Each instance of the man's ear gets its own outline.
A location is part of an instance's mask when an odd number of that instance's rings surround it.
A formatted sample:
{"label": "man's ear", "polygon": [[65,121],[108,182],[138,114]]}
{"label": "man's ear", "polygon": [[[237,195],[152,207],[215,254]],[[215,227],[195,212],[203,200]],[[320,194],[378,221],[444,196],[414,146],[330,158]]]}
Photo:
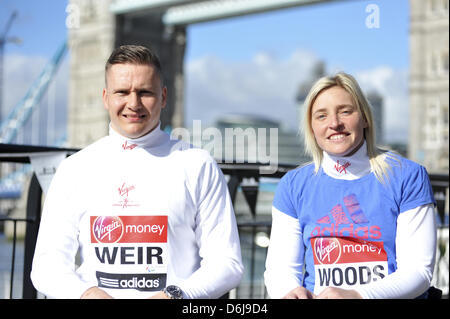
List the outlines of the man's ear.
{"label": "man's ear", "polygon": [[107,92],[106,88],[103,88],[102,96],[103,104],[104,107],[107,111],[109,108],[107,101]]}

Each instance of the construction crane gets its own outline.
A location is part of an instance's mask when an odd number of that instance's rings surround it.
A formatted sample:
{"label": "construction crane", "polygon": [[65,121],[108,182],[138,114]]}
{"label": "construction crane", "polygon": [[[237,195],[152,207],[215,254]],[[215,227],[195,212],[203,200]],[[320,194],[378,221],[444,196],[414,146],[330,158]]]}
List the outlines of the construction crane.
{"label": "construction crane", "polygon": [[11,142],[17,134],[18,130],[22,128],[29,118],[36,107],[39,103],[42,97],[46,91],[50,82],[57,70],[63,57],[67,50],[67,44],[65,40],[53,57],[45,67],[37,79],[30,88],[22,100],[11,110],[6,118],[2,122],[0,126],[0,143],[6,144]]}
{"label": "construction crane", "polygon": [[21,43],[21,39],[17,37],[7,37],[7,35],[11,27],[13,21],[17,16],[17,11],[14,11],[10,16],[3,33],[1,34],[0,35],[0,121],[1,119],[2,110],[3,92],[3,64],[4,48],[7,42],[8,43],[14,43],[18,44]]}
{"label": "construction crane", "polygon": [[[23,128],[34,111],[38,107],[41,100],[57,70],[67,50],[67,45],[65,40],[44,68],[39,76],[32,85],[26,94],[18,104],[11,110],[6,118],[0,123],[0,143],[7,144],[12,142],[19,130]],[[0,180],[0,198],[19,198],[22,190],[22,185],[26,177],[32,172],[31,165],[25,165],[20,168],[3,176]],[[61,145],[64,140],[59,140],[54,142]]]}

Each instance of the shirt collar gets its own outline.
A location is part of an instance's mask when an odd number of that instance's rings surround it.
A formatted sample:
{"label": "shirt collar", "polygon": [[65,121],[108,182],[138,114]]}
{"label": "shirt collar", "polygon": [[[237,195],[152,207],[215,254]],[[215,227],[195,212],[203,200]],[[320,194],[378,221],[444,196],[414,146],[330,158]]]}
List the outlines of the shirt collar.
{"label": "shirt collar", "polygon": [[323,155],[322,166],[325,173],[330,176],[334,178],[339,179],[352,180],[360,178],[370,173],[371,169],[369,158],[367,154],[367,147],[365,139],[363,144],[353,155],[349,156],[334,156],[327,153],[323,150]]}
{"label": "shirt collar", "polygon": [[141,137],[135,139],[131,138],[125,137],[112,128],[111,123],[109,126],[109,136],[118,144],[119,144],[122,149],[126,151],[128,150],[132,150],[136,148],[151,148],[159,146],[166,141],[167,135],[164,131],[162,131],[160,127],[161,123],[159,123],[157,127],[155,127],[152,131]]}

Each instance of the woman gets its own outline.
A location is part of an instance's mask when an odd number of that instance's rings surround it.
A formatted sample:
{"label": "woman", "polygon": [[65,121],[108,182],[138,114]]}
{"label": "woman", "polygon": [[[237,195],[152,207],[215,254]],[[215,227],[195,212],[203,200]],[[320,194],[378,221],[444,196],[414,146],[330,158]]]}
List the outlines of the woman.
{"label": "woman", "polygon": [[369,105],[358,84],[352,76],[344,73],[339,73],[334,76],[319,79],[312,88],[305,100],[304,133],[306,151],[312,156],[313,162],[289,172],[280,180],[273,203],[273,216],[271,237],[266,264],[265,281],[269,295],[274,298],[415,298],[424,294],[429,287],[434,267],[436,240],[434,207],[435,203],[429,179],[425,168],[398,155],[376,148],[373,118]]}

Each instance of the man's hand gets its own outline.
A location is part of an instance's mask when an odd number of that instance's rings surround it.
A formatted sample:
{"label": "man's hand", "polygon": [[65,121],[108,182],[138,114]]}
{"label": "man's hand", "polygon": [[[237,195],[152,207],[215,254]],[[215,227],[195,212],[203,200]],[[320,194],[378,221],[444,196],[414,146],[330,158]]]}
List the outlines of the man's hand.
{"label": "man's hand", "polygon": [[111,296],[103,290],[97,287],[92,287],[85,291],[81,297],[81,299],[113,299],[113,297]]}
{"label": "man's hand", "polygon": [[317,295],[316,299],[362,299],[362,297],[358,292],[354,290],[350,290],[332,287],[327,287],[318,295]]}
{"label": "man's hand", "polygon": [[153,295],[147,299],[169,299],[169,297],[162,291],[159,292],[154,295]]}
{"label": "man's hand", "polygon": [[289,293],[282,298],[283,299],[314,299],[315,297],[315,295],[304,287],[297,287],[289,292]]}

